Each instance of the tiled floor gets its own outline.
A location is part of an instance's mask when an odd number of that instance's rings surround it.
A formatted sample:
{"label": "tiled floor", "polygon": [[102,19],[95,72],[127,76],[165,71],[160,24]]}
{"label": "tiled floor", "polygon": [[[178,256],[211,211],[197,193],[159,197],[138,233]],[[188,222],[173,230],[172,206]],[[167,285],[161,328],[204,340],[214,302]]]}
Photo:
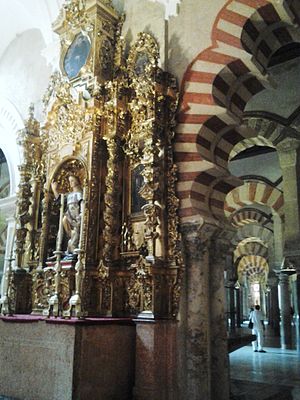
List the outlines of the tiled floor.
{"label": "tiled floor", "polygon": [[230,354],[231,384],[233,399],[242,400],[274,400],[300,400],[300,355],[299,346],[296,346],[296,340],[292,350],[282,350],[280,347],[279,338],[274,338],[269,330],[267,330],[264,349],[268,352],[264,353],[257,353],[253,352],[251,345],[243,347]]}

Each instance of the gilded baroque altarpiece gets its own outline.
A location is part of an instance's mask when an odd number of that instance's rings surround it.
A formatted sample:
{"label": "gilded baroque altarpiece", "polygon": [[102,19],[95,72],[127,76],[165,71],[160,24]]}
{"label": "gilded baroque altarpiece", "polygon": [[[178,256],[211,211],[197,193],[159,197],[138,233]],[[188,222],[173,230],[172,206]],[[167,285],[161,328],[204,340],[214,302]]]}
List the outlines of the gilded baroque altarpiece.
{"label": "gilded baroque altarpiece", "polygon": [[177,316],[183,268],[179,244],[177,208],[178,202],[175,191],[177,169],[174,163],[172,146],[178,97],[175,79],[159,67],[159,52],[157,43],[149,34],[140,33],[132,46],[127,50],[121,34],[123,18],[117,15],[109,0],[70,0],[65,3],[57,20],[53,26],[61,41],[61,72],[53,73],[44,99],[46,118],[43,126],[35,119],[32,107],[24,130],[19,132],[19,144],[23,148],[24,160],[20,168],[21,179],[18,192],[15,242],[16,268],[6,270],[5,294],[2,304],[2,313],[21,312],[67,317],[104,316],[135,316],[149,318],[172,318]]}

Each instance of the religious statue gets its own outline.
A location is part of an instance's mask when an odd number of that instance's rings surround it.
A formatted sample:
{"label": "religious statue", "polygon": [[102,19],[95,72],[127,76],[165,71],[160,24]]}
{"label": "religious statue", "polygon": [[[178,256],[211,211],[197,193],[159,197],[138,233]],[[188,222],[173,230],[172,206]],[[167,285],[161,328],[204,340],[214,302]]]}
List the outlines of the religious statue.
{"label": "religious statue", "polygon": [[[68,238],[67,248],[64,259],[73,259],[75,254],[74,251],[79,246],[80,232],[81,219],[82,215],[83,193],[81,185],[79,179],[76,175],[69,175],[68,179],[69,183],[70,189],[66,196],[66,200],[65,211],[62,220],[62,224],[65,232]],[[50,184],[52,189],[56,200],[61,196],[58,190],[58,183],[54,181]]]}

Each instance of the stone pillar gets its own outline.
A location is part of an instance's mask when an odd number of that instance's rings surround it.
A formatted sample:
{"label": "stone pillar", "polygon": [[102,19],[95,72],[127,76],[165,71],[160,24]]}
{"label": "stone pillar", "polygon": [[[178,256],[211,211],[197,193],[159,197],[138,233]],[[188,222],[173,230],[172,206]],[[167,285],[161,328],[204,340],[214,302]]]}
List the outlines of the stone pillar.
{"label": "stone pillar", "polygon": [[280,336],[280,314],[278,296],[278,281],[277,277],[273,277],[275,278],[269,278],[269,283],[270,291],[268,295],[269,297],[269,319],[270,325],[273,330],[273,331],[276,336]]}
{"label": "stone pillar", "polygon": [[290,302],[289,279],[289,275],[282,273],[279,274],[280,296],[281,318],[281,348],[286,349],[291,348],[292,342],[291,317],[290,308]]}
{"label": "stone pillar", "polygon": [[185,282],[186,288],[185,299],[186,303],[182,315],[185,315],[183,334],[185,345],[180,351],[185,352],[179,357],[183,360],[181,368],[186,370],[185,383],[181,398],[183,400],[208,400],[212,399],[211,392],[211,361],[210,318],[211,312],[209,294],[209,271],[210,273],[208,253],[209,238],[212,232],[208,225],[203,227],[197,224],[186,224],[181,227],[184,247],[186,271]]}
{"label": "stone pillar", "polygon": [[294,320],[296,331],[296,347],[299,352],[300,346],[300,276],[298,271],[295,281],[293,282],[294,286],[294,291],[295,295],[294,302]]}
{"label": "stone pillar", "polygon": [[261,310],[266,317],[267,315],[266,298],[266,294],[264,290],[261,287],[260,294],[260,300]]}
{"label": "stone pillar", "polygon": [[300,204],[299,200],[300,196],[300,173],[299,150],[300,141],[294,138],[285,138],[277,147],[283,179],[284,203],[285,226],[284,233],[284,254],[285,256],[297,249],[300,241]]}
{"label": "stone pillar", "polygon": [[[300,153],[300,141],[294,138],[286,138],[277,146],[283,178],[284,200],[285,230],[284,228],[284,259],[286,264],[294,266],[299,273],[300,270],[300,252],[299,248],[300,238]],[[291,346],[291,320],[289,290],[289,281],[288,276],[282,276],[280,272],[280,286],[282,290],[281,299],[281,313],[282,319],[281,328],[281,332],[284,336],[282,339],[282,347]],[[300,293],[298,290],[296,298],[300,298]]]}
{"label": "stone pillar", "polygon": [[241,294],[241,290],[237,288],[235,288],[235,294],[236,312],[236,327],[239,328],[241,327]]}
{"label": "stone pillar", "polygon": [[229,330],[230,328],[230,333],[235,333],[236,329],[235,307],[235,293],[234,284],[233,282],[228,286],[229,294],[229,309],[230,323]]}
{"label": "stone pillar", "polygon": [[273,212],[272,214],[273,222],[273,231],[274,245],[268,244],[269,248],[269,265],[273,265],[273,270],[280,268],[284,256],[283,251],[284,253],[284,246],[283,223],[279,215]]}
{"label": "stone pillar", "polygon": [[239,292],[240,306],[240,322],[241,326],[244,320],[244,316],[243,318],[245,310],[244,309],[244,294],[245,290],[244,286],[241,285],[240,288]]}
{"label": "stone pillar", "polygon": [[134,400],[179,400],[178,383],[176,376],[177,361],[176,356],[176,341],[177,323],[174,321],[145,320],[140,319],[135,320],[136,326],[136,356],[135,377]]}
{"label": "stone pillar", "polygon": [[247,321],[249,316],[250,311],[248,297],[248,292],[249,290],[246,282],[242,286],[242,293],[243,311],[243,322],[245,318]]}
{"label": "stone pillar", "polygon": [[209,250],[210,260],[209,276],[210,290],[210,334],[211,338],[210,342],[211,350],[211,399],[225,400],[229,399],[229,365],[228,346],[226,325],[225,316],[225,294],[224,273],[226,257],[229,247],[229,243],[222,241],[218,238],[212,240]]}

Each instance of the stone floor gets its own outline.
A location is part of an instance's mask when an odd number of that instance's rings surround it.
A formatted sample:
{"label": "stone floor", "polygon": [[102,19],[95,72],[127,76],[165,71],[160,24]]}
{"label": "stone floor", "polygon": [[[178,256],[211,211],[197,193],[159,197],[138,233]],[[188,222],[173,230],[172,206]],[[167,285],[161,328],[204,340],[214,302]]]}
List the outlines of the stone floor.
{"label": "stone floor", "polygon": [[270,330],[266,329],[265,346],[266,353],[254,353],[250,344],[235,351],[230,354],[231,386],[232,400],[300,400],[300,351],[297,345],[296,335],[294,335],[294,344],[292,350],[282,350],[280,347],[279,338],[275,338]]}
{"label": "stone floor", "polygon": [[6,397],[0,396],[0,400],[18,400],[10,397]]}

